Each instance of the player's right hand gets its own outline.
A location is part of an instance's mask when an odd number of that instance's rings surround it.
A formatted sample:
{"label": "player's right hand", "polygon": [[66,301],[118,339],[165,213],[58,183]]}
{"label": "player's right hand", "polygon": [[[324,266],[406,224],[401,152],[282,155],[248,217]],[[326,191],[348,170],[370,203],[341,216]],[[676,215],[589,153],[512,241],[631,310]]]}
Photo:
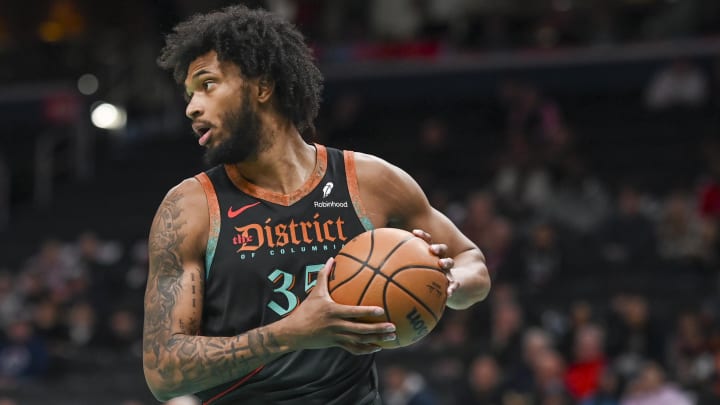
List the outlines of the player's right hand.
{"label": "player's right hand", "polygon": [[387,322],[371,323],[358,321],[358,318],[383,316],[385,311],[380,307],[372,306],[354,306],[339,304],[332,300],[328,290],[328,278],[335,264],[334,259],[330,258],[318,275],[317,282],[306,298],[294,311],[281,321],[283,334],[287,339],[290,346],[296,350],[325,348],[330,347],[340,347],[351,353],[358,355],[376,352],[381,349],[376,343],[395,340],[395,325]]}

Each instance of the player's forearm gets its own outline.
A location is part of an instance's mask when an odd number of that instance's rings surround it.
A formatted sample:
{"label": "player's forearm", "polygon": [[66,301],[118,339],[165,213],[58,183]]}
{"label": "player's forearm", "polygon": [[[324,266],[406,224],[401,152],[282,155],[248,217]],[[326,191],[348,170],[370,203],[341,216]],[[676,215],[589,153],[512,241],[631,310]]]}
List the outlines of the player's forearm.
{"label": "player's forearm", "polygon": [[454,291],[452,296],[448,299],[447,306],[454,309],[465,309],[476,303],[485,299],[489,292],[491,284],[484,256],[479,249],[475,248],[456,255],[453,259],[455,264],[451,271],[452,276],[459,283],[459,287]]}
{"label": "player's forearm", "polygon": [[174,334],[159,344],[157,358],[145,355],[144,363],[145,373],[150,389],[159,400],[167,400],[173,397],[202,391],[242,377],[261,366],[290,351],[290,347],[279,339],[273,324],[255,329],[241,335],[230,337],[214,337]]}

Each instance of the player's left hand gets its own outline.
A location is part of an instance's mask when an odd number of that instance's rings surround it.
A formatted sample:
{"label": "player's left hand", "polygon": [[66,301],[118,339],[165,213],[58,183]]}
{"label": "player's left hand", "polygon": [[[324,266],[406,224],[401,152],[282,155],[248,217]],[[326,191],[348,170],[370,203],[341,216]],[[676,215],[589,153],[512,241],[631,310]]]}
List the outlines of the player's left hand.
{"label": "player's left hand", "polygon": [[453,293],[459,286],[459,282],[456,281],[452,274],[452,269],[454,266],[454,262],[453,258],[447,257],[448,246],[444,244],[433,244],[432,241],[431,235],[423,230],[416,229],[411,232],[416,236],[422,239],[430,245],[429,249],[431,253],[439,257],[439,261],[438,261],[440,268],[444,270],[449,282],[447,293],[448,297],[451,297]]}

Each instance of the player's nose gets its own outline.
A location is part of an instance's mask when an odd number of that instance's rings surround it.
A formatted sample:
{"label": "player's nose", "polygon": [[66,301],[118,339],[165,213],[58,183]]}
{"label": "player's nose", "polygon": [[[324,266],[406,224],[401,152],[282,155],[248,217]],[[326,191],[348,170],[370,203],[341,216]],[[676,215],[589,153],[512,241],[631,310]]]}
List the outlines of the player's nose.
{"label": "player's nose", "polygon": [[192,98],[186,107],[186,111],[185,112],[187,117],[192,120],[197,118],[201,116],[203,112],[203,110],[199,102],[195,101],[196,98]]}

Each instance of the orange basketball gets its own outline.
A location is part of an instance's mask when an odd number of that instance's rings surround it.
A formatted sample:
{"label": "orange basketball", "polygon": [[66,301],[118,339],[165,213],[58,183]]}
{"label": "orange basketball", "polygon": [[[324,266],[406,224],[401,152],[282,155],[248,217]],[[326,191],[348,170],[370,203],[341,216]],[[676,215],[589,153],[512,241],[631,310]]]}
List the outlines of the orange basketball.
{"label": "orange basketball", "polygon": [[392,228],[380,228],[360,234],[346,244],[336,256],[336,266],[328,281],[328,288],[333,300],[341,304],[367,306],[379,306],[385,308],[385,315],[381,317],[372,317],[361,320],[369,322],[390,322],[396,325],[397,340],[380,344],[383,348],[397,348],[413,344],[428,334],[436,325],[442,316],[446,303],[449,282],[443,270],[439,267],[438,258],[429,251],[429,245],[423,240],[406,231]]}

